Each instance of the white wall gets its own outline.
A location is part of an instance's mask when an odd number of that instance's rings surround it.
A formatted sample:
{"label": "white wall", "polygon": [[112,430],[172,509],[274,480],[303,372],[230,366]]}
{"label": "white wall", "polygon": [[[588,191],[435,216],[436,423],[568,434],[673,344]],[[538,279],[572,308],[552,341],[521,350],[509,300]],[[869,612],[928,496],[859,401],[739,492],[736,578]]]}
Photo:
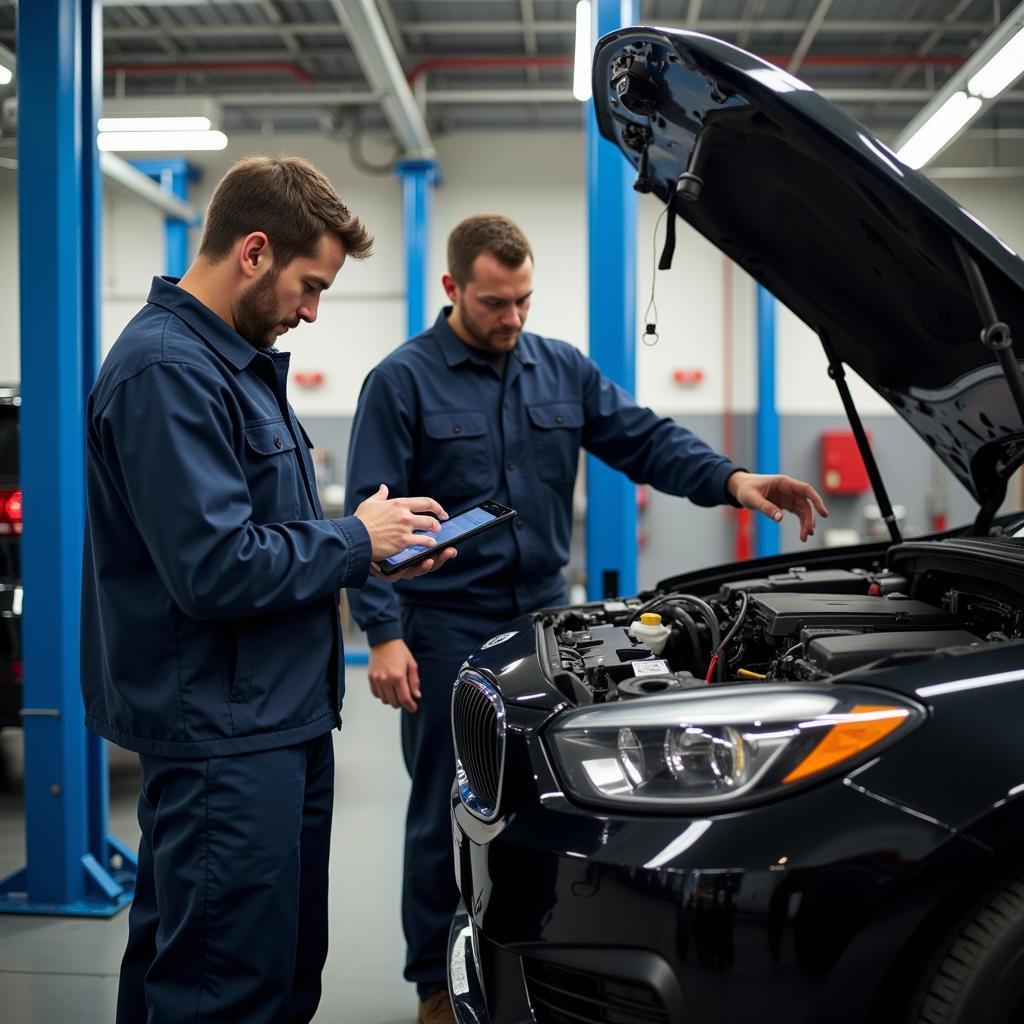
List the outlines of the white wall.
{"label": "white wall", "polygon": [[[438,140],[443,179],[435,194],[430,249],[429,316],[445,301],[440,286],[447,232],[461,216],[486,209],[506,212],[522,224],[537,253],[536,291],[529,326],[587,348],[586,235],[583,140],[581,133],[458,133]],[[353,411],[360,383],[370,368],[403,339],[405,319],[400,185],[395,175],[370,176],[354,169],[345,144],[319,136],[234,136],[226,152],[195,155],[203,179],[193,189],[192,200],[202,208],[223,172],[238,158],[258,152],[301,154],[324,169],[354,211],[363,218],[376,238],[375,255],[365,263],[349,262],[322,303],[320,320],[288,337],[296,369],[323,370],[326,384],[313,391],[294,390],[295,407],[305,415],[349,415]],[[681,416],[720,412],[729,402],[737,413],[752,411],[756,401],[754,283],[738,269],[732,270],[732,301],[727,312],[723,289],[725,262],[715,248],[682,225],[672,272],[658,272],[656,292],[660,341],[653,349],[640,345],[655,258],[665,231],[662,220],[657,241],[652,234],[662,205],[650,196],[640,198],[637,246],[637,375],[639,398],[662,412]],[[163,215],[120,187],[107,185],[104,198],[103,341],[108,348],[123,325],[144,302],[152,275],[164,269]],[[779,309],[779,412],[794,415],[839,414],[842,408],[825,375],[820,348],[812,334],[787,311]],[[15,172],[0,170],[0,381],[18,378],[18,315]],[[998,181],[946,181],[947,190],[1016,248],[1024,249],[1024,182]],[[890,411],[880,399],[854,380],[853,389],[865,415]],[[731,315],[732,383],[727,396],[723,357],[728,311]],[[680,386],[672,377],[676,369],[702,371],[700,384]],[[41,272],[40,296],[45,296],[45,272]]]}

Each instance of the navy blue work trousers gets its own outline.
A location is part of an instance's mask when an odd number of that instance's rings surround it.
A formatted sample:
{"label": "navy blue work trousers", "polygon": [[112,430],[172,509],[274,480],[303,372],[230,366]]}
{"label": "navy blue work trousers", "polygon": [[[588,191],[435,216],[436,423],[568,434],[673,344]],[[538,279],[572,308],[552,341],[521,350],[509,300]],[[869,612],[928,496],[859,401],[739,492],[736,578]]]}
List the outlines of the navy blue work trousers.
{"label": "navy blue work trousers", "polygon": [[506,618],[493,618],[481,613],[456,612],[422,606],[404,606],[403,611],[403,637],[418,665],[422,696],[416,713],[401,711],[401,731],[403,754],[412,783],[406,821],[402,905],[403,926],[407,944],[405,978],[415,983],[421,999],[446,986],[447,935],[460,899],[456,882],[449,800],[454,779],[454,750],[450,715],[453,684],[464,659],[482,642],[499,632]]}
{"label": "navy blue work trousers", "polygon": [[334,777],[333,739],[329,733],[298,745],[256,753],[192,760],[141,755],[142,783],[138,813],[141,832],[136,890],[129,918],[129,938],[121,969],[116,1024],[240,1024],[304,1024],[312,1019],[321,996],[321,974],[327,951],[327,888]]}

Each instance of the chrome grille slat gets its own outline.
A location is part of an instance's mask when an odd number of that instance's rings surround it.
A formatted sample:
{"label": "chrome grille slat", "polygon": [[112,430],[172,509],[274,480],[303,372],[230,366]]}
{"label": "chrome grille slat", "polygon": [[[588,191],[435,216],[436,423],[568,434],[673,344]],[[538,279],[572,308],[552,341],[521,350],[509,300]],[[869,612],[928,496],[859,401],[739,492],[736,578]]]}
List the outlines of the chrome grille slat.
{"label": "chrome grille slat", "polygon": [[456,773],[461,800],[469,810],[485,820],[491,820],[497,815],[501,792],[505,737],[505,708],[499,693],[489,681],[476,672],[466,671],[461,674],[455,684],[452,701],[452,722],[456,759]]}

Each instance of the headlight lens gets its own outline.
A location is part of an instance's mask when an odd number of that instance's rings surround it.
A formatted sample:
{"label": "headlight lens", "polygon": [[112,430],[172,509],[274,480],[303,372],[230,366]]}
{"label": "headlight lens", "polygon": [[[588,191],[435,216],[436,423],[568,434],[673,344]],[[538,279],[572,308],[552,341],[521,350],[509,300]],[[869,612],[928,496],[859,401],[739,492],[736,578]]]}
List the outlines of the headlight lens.
{"label": "headlight lens", "polygon": [[748,802],[792,789],[796,786],[851,767],[907,733],[925,717],[923,709],[904,698],[850,686],[817,690],[768,684],[760,686],[723,687],[567,711],[556,720],[545,739],[567,792],[584,802],[625,808],[679,810],[684,807]]}

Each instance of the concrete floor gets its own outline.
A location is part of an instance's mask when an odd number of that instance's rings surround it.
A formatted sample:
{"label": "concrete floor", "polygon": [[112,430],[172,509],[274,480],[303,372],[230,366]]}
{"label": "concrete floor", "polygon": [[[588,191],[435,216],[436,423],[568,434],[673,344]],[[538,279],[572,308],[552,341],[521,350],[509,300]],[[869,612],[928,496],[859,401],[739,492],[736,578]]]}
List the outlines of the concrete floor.
{"label": "concrete floor", "polygon": [[[398,713],[374,700],[369,694],[365,668],[349,669],[344,731],[335,734],[336,798],[332,845],[331,912],[331,945],[324,976],[324,995],[315,1021],[334,1024],[412,1024],[415,1020],[416,990],[403,980],[404,945],[400,924],[400,875],[402,830],[409,787],[400,754]],[[110,1024],[114,1016],[118,967],[127,935],[127,909],[110,921],[0,916],[0,1019],[15,1024]],[[24,828],[20,787],[21,737],[17,731],[5,730],[0,736],[0,877],[24,864]],[[137,769],[132,756],[112,748],[110,830],[134,848],[139,840],[136,821]]]}

